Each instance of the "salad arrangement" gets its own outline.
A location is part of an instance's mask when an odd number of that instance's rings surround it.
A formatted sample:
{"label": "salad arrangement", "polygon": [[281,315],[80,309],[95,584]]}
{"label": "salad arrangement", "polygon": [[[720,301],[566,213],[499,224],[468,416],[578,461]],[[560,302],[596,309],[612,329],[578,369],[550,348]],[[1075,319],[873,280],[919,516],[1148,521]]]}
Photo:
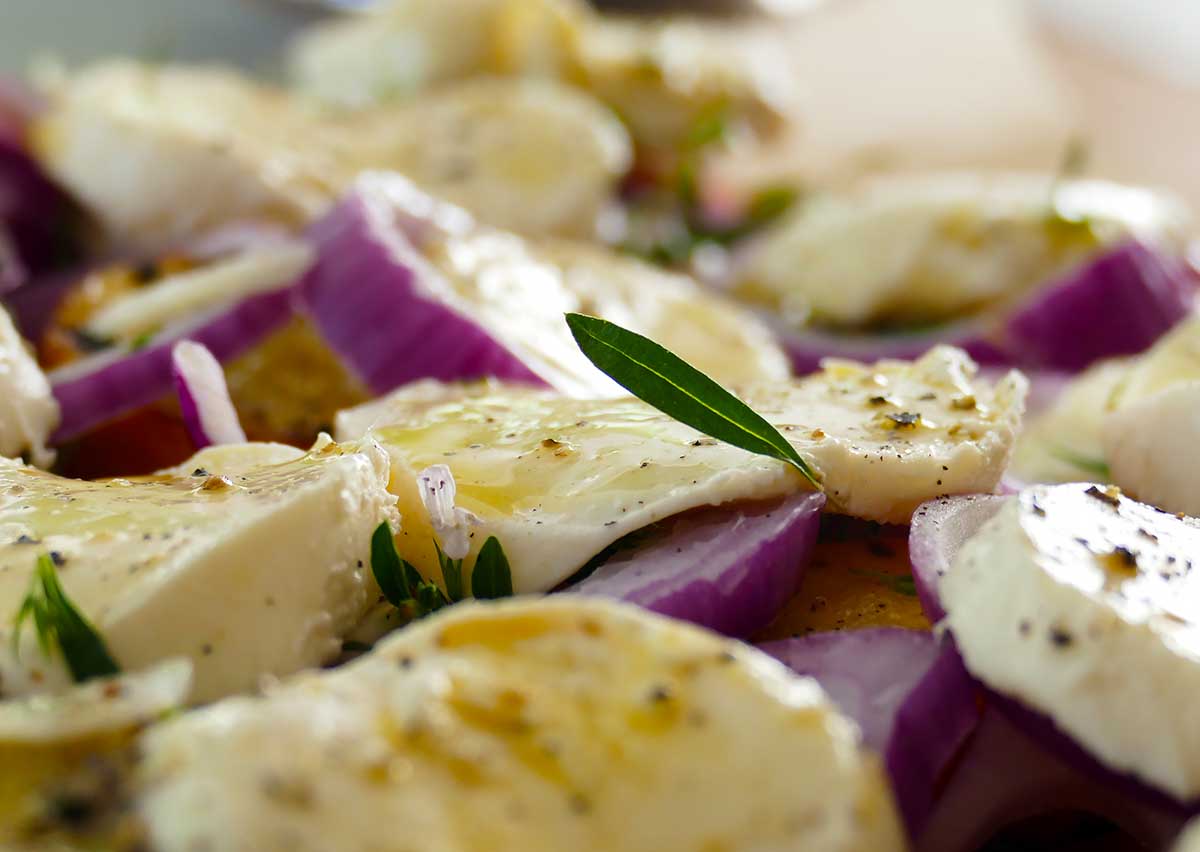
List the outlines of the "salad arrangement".
{"label": "salad arrangement", "polygon": [[1072,175],[931,175],[872,181],[837,191],[718,186],[707,168],[713,153],[768,138],[782,126],[769,52],[706,20],[630,21],[561,0],[407,2],[317,28],[293,47],[293,86],[276,88],[226,69],[111,61],[0,88],[0,617],[0,848],[18,850],[903,850],[1195,848],[1200,797],[1200,733],[1191,710],[1200,689],[1200,502],[1192,469],[1200,364],[1188,210],[1162,193]]}

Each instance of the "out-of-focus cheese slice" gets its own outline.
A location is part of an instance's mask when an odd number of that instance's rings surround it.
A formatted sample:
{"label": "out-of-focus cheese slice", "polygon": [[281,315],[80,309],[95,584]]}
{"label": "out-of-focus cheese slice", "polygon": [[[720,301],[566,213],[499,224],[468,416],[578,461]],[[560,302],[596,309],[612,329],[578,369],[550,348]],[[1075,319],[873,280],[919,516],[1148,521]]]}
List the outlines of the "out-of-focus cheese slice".
{"label": "out-of-focus cheese slice", "polygon": [[108,62],[79,73],[50,93],[49,105],[35,128],[35,147],[44,167],[92,210],[115,237],[150,248],[161,248],[226,223],[248,220],[300,225],[314,218],[362,169],[397,169],[439,193],[480,212],[496,224],[520,230],[590,235],[594,218],[629,165],[629,142],[618,120],[589,96],[551,83],[478,81],[443,90],[426,99],[354,112],[333,110],[218,68],[150,67],[128,62]]}
{"label": "out-of-focus cheese slice", "polygon": [[1200,796],[1200,729],[1194,723],[1195,696],[1200,694],[1200,569],[1193,567],[1200,550],[1200,522],[1167,514],[1120,495],[1116,488],[1084,484],[1031,487],[1012,499],[964,547],[940,586],[948,624],[971,672],[989,685],[1052,717],[1057,726],[1114,769],[1134,775],[1186,802]]}
{"label": "out-of-focus cheese slice", "polygon": [[[797,320],[847,327],[884,323],[929,323],[969,313],[1015,297],[1077,264],[1104,245],[1131,234],[1153,239],[1182,239],[1190,226],[1187,211],[1174,201],[1140,189],[1096,181],[1065,181],[1055,184],[1045,176],[950,174],[870,181],[848,195],[819,197],[803,205],[762,239],[739,272],[739,292]],[[1070,224],[1085,219],[1091,227]]]}
{"label": "out-of-focus cheese slice", "polygon": [[[179,469],[146,479],[91,482],[64,479],[10,462],[0,466],[0,612],[15,614],[28,588],[38,554],[56,554],[59,578],[68,596],[94,624],[123,668],[130,671],[172,656],[190,657],[195,667],[195,698],[202,701],[253,688],[263,675],[281,675],[325,661],[340,651],[340,638],[375,600],[367,566],[371,533],[380,522],[394,520],[394,501],[385,489],[389,460],[377,446],[340,447],[327,441],[307,454],[277,445],[244,445],[203,450]],[[58,656],[43,657],[28,626],[15,650],[9,621],[0,626],[0,684],[7,695],[41,691],[68,679]]]}
{"label": "out-of-focus cheese slice", "polygon": [[45,445],[59,420],[59,408],[52,395],[49,383],[29,351],[6,311],[0,306],[0,456],[14,457],[25,454],[36,464],[46,464],[54,457]]}
{"label": "out-of-focus cheese slice", "polygon": [[[1102,442],[1102,424],[1115,392],[1127,375],[1132,359],[1125,358],[1104,361],[1094,365],[1066,382],[1047,408],[1028,417],[1026,427],[1019,437],[1013,458],[1013,473],[1022,480],[1030,482],[1108,481],[1106,454]],[[1047,381],[1044,377],[1034,381]]]}
{"label": "out-of-focus cheese slice", "polygon": [[1173,852],[1200,852],[1200,819],[1191,821],[1173,848]]}
{"label": "out-of-focus cheese slice", "polygon": [[[574,400],[516,386],[447,386],[425,381],[338,415],[335,430],[342,441],[369,435],[392,455],[392,488],[406,523],[397,540],[402,554],[428,576],[438,576],[429,517],[420,500],[416,475],[428,465],[447,463],[457,483],[459,505],[480,517],[471,545],[475,553],[490,534],[498,537],[509,558],[517,591],[546,590],[565,580],[593,556],[621,536],[688,509],[745,499],[765,499],[807,487],[802,478],[787,465],[711,440],[635,399]],[[779,428],[822,477],[832,510],[876,520],[906,523],[916,505],[941,494],[992,491],[1002,474],[1020,421],[1025,382],[1014,373],[993,387],[974,379],[975,365],[961,352],[943,346],[916,362],[882,362],[871,367],[838,361],[809,378],[748,388],[745,400]]]}
{"label": "out-of-focus cheese slice", "polygon": [[840,715],[812,680],[797,678],[750,648],[623,605],[597,601],[545,599],[459,606],[393,636],[368,656],[337,671],[303,675],[255,699],[232,699],[166,723],[142,736],[135,797],[153,848],[165,852],[205,849],[215,852],[400,848],[408,841],[443,852],[602,850],[657,852],[664,849],[842,852],[902,850],[906,844],[876,759],[863,753],[853,724]]}
{"label": "out-of-focus cheese slice", "polygon": [[23,823],[38,812],[34,799],[43,788],[72,775],[84,764],[125,747],[140,729],[185,704],[191,688],[192,664],[186,659],[172,659],[140,671],[90,681],[57,693],[0,701],[0,815],[0,842],[5,850],[22,835]]}
{"label": "out-of-focus cheese slice", "polygon": [[1136,498],[1168,511],[1200,516],[1200,457],[1196,454],[1200,441],[1200,381],[1194,380],[1173,386],[1125,405],[1104,417],[1102,436],[1104,451],[1112,480]]}
{"label": "out-of-focus cheese slice", "polygon": [[622,116],[641,145],[672,149],[683,143],[701,117],[718,113],[769,132],[782,126],[783,58],[780,43],[762,37],[762,32],[727,20],[709,22],[696,16],[638,17],[597,15],[582,0],[396,0],[361,14],[322,23],[303,34],[290,51],[291,74],[301,87],[327,101],[354,106],[410,96],[437,83],[478,75],[503,74],[557,78],[583,87],[613,107]]}
{"label": "out-of-focus cheese slice", "polygon": [[646,263],[584,242],[560,240],[530,240],[480,224],[465,209],[439,201],[396,175],[369,174],[358,181],[359,193],[377,207],[379,216],[395,217],[405,234],[442,276],[459,304],[454,306],[475,317],[553,386],[573,395],[624,394],[617,385],[598,372],[579,350],[562,316],[569,311],[599,316],[650,337],[723,384],[733,386],[786,379],[791,371],[786,357],[765,326],[750,311],[725,298],[706,292],[687,276],[664,272]]}

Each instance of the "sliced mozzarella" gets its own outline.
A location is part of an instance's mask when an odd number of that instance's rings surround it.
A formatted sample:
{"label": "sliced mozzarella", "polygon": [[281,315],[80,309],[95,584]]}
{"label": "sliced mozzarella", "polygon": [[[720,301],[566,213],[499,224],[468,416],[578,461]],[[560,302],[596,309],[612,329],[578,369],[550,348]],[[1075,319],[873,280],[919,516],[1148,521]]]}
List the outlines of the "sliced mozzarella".
{"label": "sliced mozzarella", "polygon": [[1054,184],[1048,177],[952,174],[929,177],[887,179],[869,183],[851,195],[819,197],[805,204],[761,240],[740,272],[739,288],[745,295],[797,319],[838,326],[860,326],[874,323],[919,324],[943,320],[1016,296],[1075,265],[1102,245],[1131,234],[1151,239],[1182,239],[1190,221],[1179,203],[1142,190],[1096,181],[1064,181]]}
{"label": "sliced mozzarella", "polygon": [[141,670],[103,679],[95,679],[56,693],[33,695],[0,702],[0,749],[17,745],[38,746],[98,738],[110,734],[131,731],[157,720],[166,712],[183,707],[189,698],[193,676],[193,666],[190,660],[176,657]]}
{"label": "sliced mozzarella", "polygon": [[479,385],[463,387],[424,382],[338,415],[335,434],[343,437],[368,435],[392,455],[392,489],[405,524],[396,541],[402,555],[428,576],[439,577],[430,516],[421,501],[417,474],[432,464],[447,463],[457,484],[457,504],[481,519],[469,539],[474,554],[491,534],[498,537],[510,562],[516,592],[546,591],[570,576],[594,555],[625,534],[696,506],[778,496],[803,487],[800,476],[783,464],[713,441],[633,399],[575,400],[515,386]]}
{"label": "sliced mozzarella", "polygon": [[34,463],[43,465],[52,461],[53,455],[45,446],[59,419],[59,408],[52,395],[49,383],[4,309],[0,306],[0,456],[16,457],[26,452]]}
{"label": "sliced mozzarella", "polygon": [[1200,380],[1175,385],[1122,406],[1104,418],[1102,435],[1104,451],[1112,480],[1136,498],[1168,511],[1200,516],[1200,457],[1196,454],[1200,441]]}
{"label": "sliced mozzarella", "polygon": [[336,671],[303,675],[257,698],[229,700],[160,725],[142,738],[136,797],[152,848],[163,851],[398,849],[410,838],[422,848],[447,852],[705,849],[732,852],[902,850],[906,845],[876,760],[863,754],[854,726],[840,715],[812,680],[796,678],[752,649],[623,605],[596,601],[555,599],[462,605],[396,634],[366,657]]}
{"label": "sliced mozzarella", "polygon": [[1186,802],[1200,797],[1200,729],[1194,723],[1194,697],[1200,693],[1200,571],[1192,567],[1200,551],[1200,522],[1167,514],[1124,497],[1112,486],[1069,484],[1029,488],[1013,499],[964,546],[940,587],[947,623],[971,672],[989,685],[1052,717],[1056,725],[1112,768],[1134,775]]}
{"label": "sliced mozzarella", "polygon": [[[56,848],[33,841],[29,847],[18,844],[32,835],[45,843],[45,807],[39,795],[45,789],[76,792],[85,767],[105,766],[105,757],[122,752],[143,727],[182,707],[189,696],[193,668],[187,659],[172,659],[143,670],[70,687],[61,692],[0,701],[0,848],[10,851]],[[101,770],[96,772],[103,789],[111,794],[114,779]],[[32,821],[38,828],[28,832]]]}
{"label": "sliced mozzarella", "polygon": [[[394,519],[393,500],[385,490],[388,459],[378,447],[344,448],[327,441],[307,454],[277,445],[240,445],[201,451],[180,468],[146,479],[91,482],[64,479],[10,462],[0,466],[0,613],[15,613],[28,588],[37,555],[52,552],[64,590],[96,627],[123,669],[138,669],[170,656],[190,657],[194,663],[197,701],[253,688],[264,674],[284,674],[331,659],[340,649],[340,638],[375,600],[366,562],[372,532],[380,522]],[[9,695],[36,692],[67,679],[59,657],[41,655],[30,626],[15,640],[7,623],[0,627],[0,683]]]}
{"label": "sliced mozzarella", "polygon": [[478,81],[438,92],[436,97],[356,112],[332,111],[224,70],[190,67],[153,68],[128,62],[107,62],[80,73],[51,93],[49,106],[36,127],[35,148],[47,169],[90,208],[115,237],[155,249],[228,223],[248,220],[300,225],[315,217],[363,168],[397,169],[498,224],[522,230],[590,234],[594,218],[629,165],[629,142],[618,120],[586,95],[551,83]]}
{"label": "sliced mozzarella", "polygon": [[[369,435],[392,455],[392,488],[406,523],[397,541],[402,554],[428,576],[438,576],[429,516],[420,501],[416,475],[430,465],[445,463],[456,480],[458,504],[481,519],[471,540],[474,553],[491,534],[498,537],[509,558],[517,591],[546,590],[565,580],[592,557],[621,536],[688,509],[746,499],[765,499],[806,487],[802,478],[787,465],[711,440],[635,399],[575,400],[514,386],[480,385],[461,387],[424,382],[338,415],[335,432],[343,441]],[[821,474],[832,509],[876,520],[905,523],[917,505],[940,494],[992,491],[1005,467],[1021,416],[1025,381],[1013,373],[994,388],[974,379],[975,365],[957,349],[937,348],[916,363],[885,362],[869,367],[839,361],[807,379],[748,388],[745,399],[778,427]]]}

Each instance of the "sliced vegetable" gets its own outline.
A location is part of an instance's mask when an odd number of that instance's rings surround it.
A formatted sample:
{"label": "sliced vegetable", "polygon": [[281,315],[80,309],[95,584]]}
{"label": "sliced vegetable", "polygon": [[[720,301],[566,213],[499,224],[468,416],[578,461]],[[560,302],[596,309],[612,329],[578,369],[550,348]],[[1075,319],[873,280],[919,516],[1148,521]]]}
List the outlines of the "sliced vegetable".
{"label": "sliced vegetable", "polygon": [[866,744],[883,755],[901,811],[911,836],[919,836],[933,806],[939,785],[954,758],[977,725],[979,718],[974,686],[951,643],[941,642],[932,633],[896,628],[873,628],[858,630],[821,633],[759,645],[798,673],[815,677],[842,710],[858,722]]}
{"label": "sliced vegetable", "polygon": [[982,363],[1077,371],[1102,358],[1141,352],[1191,312],[1197,281],[1196,271],[1184,260],[1143,242],[1130,242],[1103,253],[1080,268],[1031,292],[1019,305],[1002,315],[988,315],[907,333],[843,334],[814,328],[797,330],[776,319],[773,324],[798,373],[815,370],[822,358],[831,356],[864,360],[916,357],[937,343],[949,343],[964,349]]}
{"label": "sliced vegetable", "polygon": [[62,421],[53,439],[60,442],[73,438],[103,423],[148,404],[170,393],[173,387],[172,348],[178,340],[188,339],[206,347],[218,361],[224,362],[247,350],[272,331],[283,325],[292,314],[292,293],[288,288],[256,295],[192,321],[164,329],[140,349],[113,348],[55,370],[49,375],[56,398],[62,408]]}
{"label": "sliced vegetable", "polygon": [[949,569],[962,544],[1003,506],[1008,497],[997,495],[969,495],[939,498],[922,505],[913,513],[909,543],[909,552],[917,594],[928,618],[934,623],[945,616],[937,590],[940,579]]}
{"label": "sliced vegetable", "polygon": [[210,351],[201,344],[186,340],[175,343],[171,353],[172,374],[185,425],[197,449],[202,449],[210,445],[246,442],[246,436],[240,424],[226,384],[224,372],[220,364]]}
{"label": "sliced vegetable", "polygon": [[747,636],[766,626],[796,590],[816,537],[825,496],[817,493],[801,493],[770,501],[727,505],[695,510],[668,520],[633,547],[614,554],[568,592],[619,598],[662,614],[686,620],[732,636]]}
{"label": "sliced vegetable", "polygon": [[[962,753],[915,845],[916,852],[977,852],[980,848],[1016,849],[1024,846],[986,846],[1001,830],[1035,818],[1077,812],[1102,818],[1127,834],[1120,845],[1091,846],[1084,840],[1075,840],[1070,849],[1166,849],[1187,819],[1186,809],[1165,800],[1129,795],[1129,791],[1043,747],[995,707],[986,707],[976,732]],[[1046,849],[1063,847],[1038,845]]]}
{"label": "sliced vegetable", "polygon": [[[360,180],[352,193],[314,228],[312,236],[318,251],[318,261],[301,286],[305,304],[326,341],[372,390],[380,394],[419,378],[462,379],[486,376],[544,385],[547,380],[513,351],[510,338],[469,313],[467,304],[455,294],[452,287],[418,252],[406,235],[402,218],[417,190],[397,176],[377,176]],[[520,320],[531,336],[555,331],[536,327],[538,317],[523,315],[528,304],[514,299],[504,309]]]}

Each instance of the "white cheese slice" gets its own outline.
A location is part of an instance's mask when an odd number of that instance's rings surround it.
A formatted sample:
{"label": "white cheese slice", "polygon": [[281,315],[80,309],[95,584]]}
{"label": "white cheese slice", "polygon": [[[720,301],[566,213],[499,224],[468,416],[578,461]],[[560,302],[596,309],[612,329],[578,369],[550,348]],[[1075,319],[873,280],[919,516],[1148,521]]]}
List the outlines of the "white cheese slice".
{"label": "white cheese slice", "polygon": [[159,720],[164,713],[184,707],[191,693],[193,665],[187,658],[168,659],[144,669],[106,678],[91,680],[55,693],[32,695],[0,702],[0,747],[60,745],[130,731]]}
{"label": "white cheese slice", "polygon": [[582,93],[547,82],[482,80],[443,90],[425,99],[356,111],[332,110],[225,70],[207,67],[152,67],[114,60],[82,71],[49,93],[49,106],[35,127],[34,144],[42,164],[97,216],[114,237],[150,249],[162,249],[230,222],[273,222],[298,227],[321,213],[362,169],[398,169],[427,187],[484,214],[497,225],[523,230],[587,235],[630,161],[630,142],[616,117]]}
{"label": "white cheese slice", "polygon": [[940,586],[947,621],[969,670],[990,686],[1053,718],[1054,723],[1111,768],[1130,773],[1186,802],[1200,796],[1200,728],[1194,724],[1195,697],[1200,694],[1200,568],[1193,567],[1200,551],[1200,522],[1167,514],[1123,496],[1112,486],[1069,484],[1029,488],[1011,500],[963,548]]}
{"label": "white cheese slice", "polygon": [[674,621],[610,602],[544,599],[461,605],[396,634],[364,658],[335,671],[302,675],[256,698],[231,699],[162,724],[142,737],[135,795],[151,846],[160,852],[262,850],[397,849],[410,839],[424,849],[460,852],[660,851],[665,848],[745,852],[902,850],[906,843],[876,759],[862,752],[854,725],[839,714],[813,681],[796,677],[755,650]]}
{"label": "white cheese slice", "polygon": [[1200,517],[1200,456],[1196,453],[1200,443],[1200,380],[1193,380],[1172,386],[1122,406],[1104,418],[1102,430],[1102,443],[1112,481],[1138,499],[1168,511]]}
{"label": "white cheese slice", "polygon": [[[766,499],[809,486],[788,465],[712,440],[635,399],[575,400],[525,388],[484,384],[463,387],[424,381],[338,415],[335,432],[342,441],[369,435],[392,455],[392,488],[406,523],[397,540],[400,553],[427,576],[439,576],[429,517],[419,498],[417,474],[430,465],[445,463],[456,480],[458,505],[480,518],[471,540],[473,553],[494,534],[511,560],[515,590],[523,592],[552,589],[619,537],[688,509],[746,499]],[[1020,422],[1025,381],[1014,373],[993,387],[975,378],[976,366],[960,351],[941,347],[914,363],[885,361],[871,367],[836,361],[809,378],[748,388],[745,400],[778,427],[822,476],[830,509],[879,521],[906,523],[916,505],[941,494],[992,491],[1002,474]]]}
{"label": "white cheese slice", "polygon": [[[247,445],[201,451],[179,469],[143,479],[89,482],[64,479],[11,462],[0,465],[0,613],[15,614],[27,591],[37,556],[48,551],[57,558],[60,583],[82,613],[91,620],[124,670],[135,670],[172,656],[190,657],[195,667],[195,699],[203,701],[254,688],[262,676],[284,674],[329,660],[340,651],[340,639],[375,600],[368,565],[370,537],[378,523],[394,520],[393,500],[385,490],[389,460],[377,446],[340,447],[327,440],[307,454],[277,445]],[[0,685],[8,695],[42,691],[68,680],[58,655],[42,656],[29,625],[15,644],[9,619],[0,623]]]}
{"label": "white cheese slice", "polygon": [[[920,324],[949,319],[1016,296],[1081,262],[1103,245],[1132,234],[1151,239],[1184,239],[1190,219],[1180,203],[1144,190],[1091,180],[1053,183],[1049,176],[949,174],[872,181],[848,194],[818,197],[807,203],[768,233],[748,256],[737,286],[745,295],[802,322],[807,318],[819,324],[853,327],[880,322]],[[1069,224],[1086,218],[1090,228]]]}
{"label": "white cheese slice", "polygon": [[50,435],[59,422],[59,407],[52,394],[49,383],[18,332],[7,312],[0,306],[0,456],[15,457],[26,453],[35,464],[46,465],[53,459],[53,454],[45,447]]}
{"label": "white cheese slice", "polygon": [[1196,819],[1191,822],[1177,841],[1173,848],[1173,852],[1200,852],[1200,819]]}

